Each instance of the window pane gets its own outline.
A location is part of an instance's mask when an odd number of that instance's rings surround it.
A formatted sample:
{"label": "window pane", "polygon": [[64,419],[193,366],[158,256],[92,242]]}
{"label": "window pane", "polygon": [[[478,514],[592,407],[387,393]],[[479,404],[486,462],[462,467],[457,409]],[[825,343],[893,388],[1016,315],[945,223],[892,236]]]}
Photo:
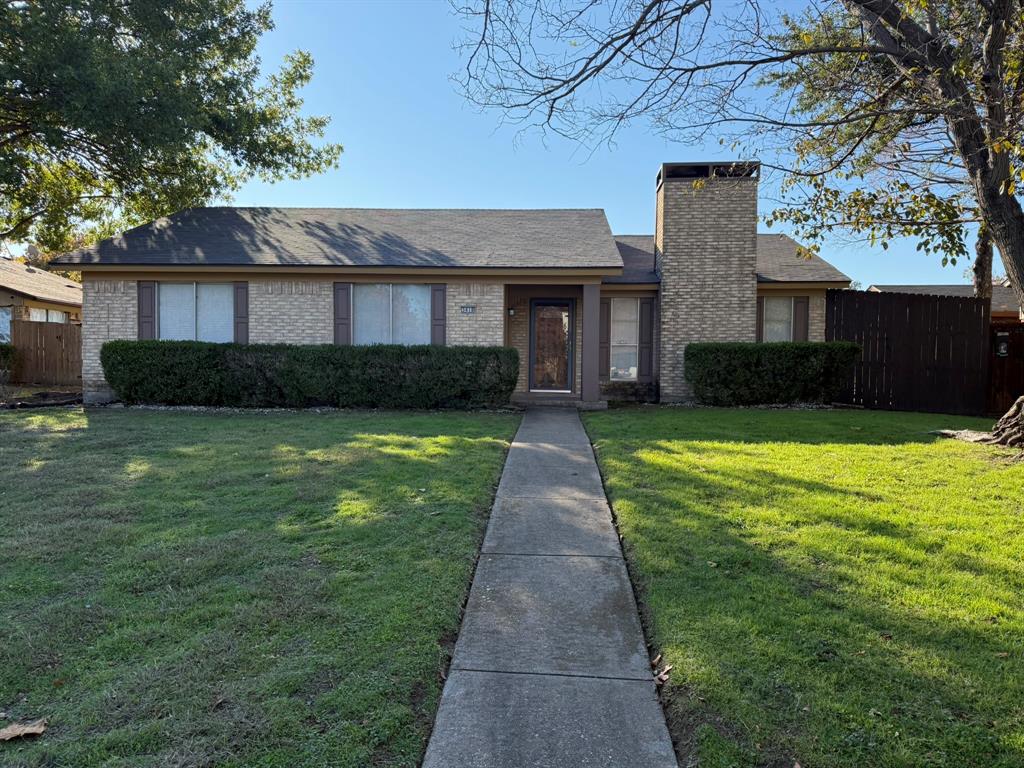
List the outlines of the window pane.
{"label": "window pane", "polygon": [[391,319],[390,304],[390,286],[386,284],[357,284],[353,284],[353,344],[390,343],[390,323]]}
{"label": "window pane", "polygon": [[636,345],[638,338],[638,298],[611,299],[611,344]]}
{"label": "window pane", "polygon": [[33,308],[29,308],[29,320],[35,322],[46,322],[47,318],[47,313],[45,309]]}
{"label": "window pane", "polygon": [[170,340],[195,340],[195,286],[191,283],[159,283],[158,288],[158,310],[159,338]]}
{"label": "window pane", "polygon": [[431,340],[430,314],[431,298],[429,285],[412,285],[394,284],[392,288],[392,299],[393,343],[409,345],[418,344],[429,344]]}
{"label": "window pane", "polygon": [[612,346],[611,351],[611,367],[610,378],[613,380],[635,380],[637,377],[637,369],[638,351],[636,345],[630,346]]}
{"label": "window pane", "polygon": [[767,342],[792,341],[792,299],[788,297],[765,297],[764,302],[764,313],[763,340]]}
{"label": "window pane", "polygon": [[67,313],[63,311],[51,310],[47,310],[47,321],[53,323],[63,323],[67,322]]}
{"label": "window pane", "polygon": [[200,283],[196,285],[197,301],[197,340],[212,342],[232,342],[234,338],[234,305],[232,284],[218,284]]}
{"label": "window pane", "polygon": [[0,343],[9,343],[10,341],[12,311],[10,307],[0,307]]}

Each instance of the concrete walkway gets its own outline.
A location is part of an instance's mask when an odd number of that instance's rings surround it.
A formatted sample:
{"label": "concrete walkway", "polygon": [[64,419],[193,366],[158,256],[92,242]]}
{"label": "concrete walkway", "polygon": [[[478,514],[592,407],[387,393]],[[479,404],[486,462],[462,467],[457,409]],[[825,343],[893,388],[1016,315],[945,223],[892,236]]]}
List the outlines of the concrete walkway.
{"label": "concrete walkway", "polygon": [[676,768],[676,762],[655,687],[628,576],[593,453],[575,409],[540,409],[527,411],[505,464],[431,740],[423,764],[424,768]]}

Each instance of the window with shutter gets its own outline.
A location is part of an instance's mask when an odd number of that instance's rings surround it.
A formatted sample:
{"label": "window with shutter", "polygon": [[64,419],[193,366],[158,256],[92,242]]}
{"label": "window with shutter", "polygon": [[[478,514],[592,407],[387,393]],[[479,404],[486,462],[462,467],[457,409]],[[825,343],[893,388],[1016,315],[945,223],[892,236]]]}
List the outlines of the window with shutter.
{"label": "window with shutter", "polygon": [[167,340],[195,340],[222,343],[235,341],[235,289],[232,283],[178,283],[162,282],[157,284],[156,298],[157,308],[157,338]]}
{"label": "window with shutter", "polygon": [[383,284],[357,283],[352,285],[352,302],[351,333],[352,343],[361,345],[378,344],[423,345],[432,343],[434,323],[432,316],[433,299],[431,286],[424,284]]}
{"label": "window with shutter", "polygon": [[766,342],[780,342],[793,340],[793,299],[789,297],[765,297],[763,305],[763,326],[762,339]]}
{"label": "window with shutter", "polygon": [[610,350],[610,380],[615,381],[634,381],[638,378],[639,355],[639,298],[612,298],[611,303]]}

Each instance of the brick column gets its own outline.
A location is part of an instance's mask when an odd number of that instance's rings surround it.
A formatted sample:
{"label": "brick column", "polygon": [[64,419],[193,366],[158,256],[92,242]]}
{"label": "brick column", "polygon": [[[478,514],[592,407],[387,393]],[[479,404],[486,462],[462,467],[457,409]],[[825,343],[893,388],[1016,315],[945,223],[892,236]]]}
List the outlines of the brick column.
{"label": "brick column", "polygon": [[83,397],[86,404],[104,403],[114,399],[114,394],[104,376],[100,359],[100,352],[104,342],[119,339],[135,340],[138,332],[137,311],[137,285],[135,280],[109,280],[85,274],[83,281],[82,344],[82,373]]}
{"label": "brick column", "polygon": [[657,264],[661,279],[660,294],[660,390],[662,402],[688,401],[693,395],[685,379],[685,349],[688,343],[704,341],[754,342],[756,337],[756,278],[755,271],[758,180],[756,176],[740,177],[676,178],[666,174],[657,189],[656,231],[655,240]]}
{"label": "brick column", "polygon": [[587,284],[583,286],[581,350],[581,399],[585,402],[596,402],[600,400],[599,370],[600,284]]}

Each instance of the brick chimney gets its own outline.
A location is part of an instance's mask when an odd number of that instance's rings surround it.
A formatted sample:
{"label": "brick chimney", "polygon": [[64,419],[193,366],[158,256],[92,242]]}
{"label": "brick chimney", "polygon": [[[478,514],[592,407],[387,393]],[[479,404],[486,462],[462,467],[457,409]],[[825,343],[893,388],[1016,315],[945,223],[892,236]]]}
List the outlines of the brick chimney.
{"label": "brick chimney", "polygon": [[685,346],[692,341],[756,341],[756,277],[755,272],[759,162],[665,163],[657,176],[655,244],[656,267],[661,279],[660,389],[663,402],[684,401],[693,396],[684,379]]}

